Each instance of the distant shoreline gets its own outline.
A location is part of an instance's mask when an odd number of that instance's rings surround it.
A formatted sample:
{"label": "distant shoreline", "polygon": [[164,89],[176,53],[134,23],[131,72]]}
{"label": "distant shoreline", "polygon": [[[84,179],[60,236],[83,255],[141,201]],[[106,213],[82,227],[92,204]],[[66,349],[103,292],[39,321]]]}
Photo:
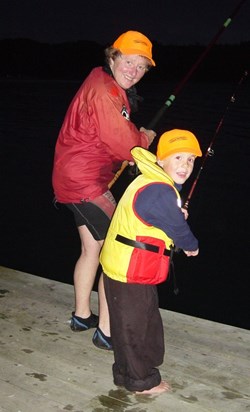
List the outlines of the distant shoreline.
{"label": "distant shoreline", "polygon": [[[1,64],[0,73],[0,78],[23,78],[80,80],[84,79],[93,67],[102,65],[104,61],[104,46],[92,41],[65,42],[56,44],[42,43],[28,39],[4,39],[0,41]],[[233,79],[250,66],[250,42],[243,42],[245,43],[230,45],[215,45],[195,72],[192,78],[195,80],[217,81],[225,81]],[[156,42],[154,45],[154,58],[157,64],[155,68],[145,77],[145,81],[150,82],[162,81],[164,79],[172,80],[181,79],[187,73],[197,60],[201,54],[207,47],[199,44],[193,45],[163,45]]]}

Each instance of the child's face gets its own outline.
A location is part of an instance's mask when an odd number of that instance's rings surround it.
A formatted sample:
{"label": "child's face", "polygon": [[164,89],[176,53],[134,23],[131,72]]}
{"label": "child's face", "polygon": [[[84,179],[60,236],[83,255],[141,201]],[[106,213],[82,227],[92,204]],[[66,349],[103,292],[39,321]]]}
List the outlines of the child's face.
{"label": "child's face", "polygon": [[167,157],[161,161],[158,162],[165,172],[173,179],[175,183],[179,184],[183,184],[187,180],[191,174],[193,169],[196,156],[191,153],[181,152],[180,153],[176,153]]}

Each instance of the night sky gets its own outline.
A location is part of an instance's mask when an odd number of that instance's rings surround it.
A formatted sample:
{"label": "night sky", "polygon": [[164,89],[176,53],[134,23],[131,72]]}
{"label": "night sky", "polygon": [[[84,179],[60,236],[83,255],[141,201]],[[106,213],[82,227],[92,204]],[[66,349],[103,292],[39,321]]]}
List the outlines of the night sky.
{"label": "night sky", "polygon": [[[42,42],[59,43],[67,41],[90,40],[106,45],[112,43],[118,35],[127,30],[137,30],[142,32],[153,41],[157,41],[163,44],[208,44],[234,10],[239,5],[241,0],[128,0],[123,2],[110,0],[1,0],[0,11],[0,39],[13,38],[27,38]],[[249,19],[250,15],[250,1],[246,0],[239,11],[221,37],[218,42],[222,44],[237,44],[241,42],[250,41]]]}

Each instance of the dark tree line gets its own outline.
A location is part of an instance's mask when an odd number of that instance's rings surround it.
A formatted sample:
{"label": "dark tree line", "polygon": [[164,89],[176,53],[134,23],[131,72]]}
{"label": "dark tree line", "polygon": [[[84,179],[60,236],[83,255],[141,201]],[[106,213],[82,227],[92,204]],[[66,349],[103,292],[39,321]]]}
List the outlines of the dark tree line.
{"label": "dark tree line", "polygon": [[[69,43],[53,44],[49,44],[41,43],[27,39],[5,39],[0,41],[1,64],[0,73],[0,77],[4,78],[9,77],[24,78],[57,79],[83,79],[93,67],[102,65],[104,58],[104,51],[105,45],[101,45],[91,41],[81,41]],[[195,72],[193,80],[229,80],[238,76],[241,71],[248,70],[250,63],[250,41],[239,45],[214,45]],[[205,50],[206,46],[197,45],[183,46],[168,45],[166,46],[154,41],[154,58],[157,64],[156,68],[147,77],[147,81],[160,81],[163,79],[179,79],[186,74]]]}

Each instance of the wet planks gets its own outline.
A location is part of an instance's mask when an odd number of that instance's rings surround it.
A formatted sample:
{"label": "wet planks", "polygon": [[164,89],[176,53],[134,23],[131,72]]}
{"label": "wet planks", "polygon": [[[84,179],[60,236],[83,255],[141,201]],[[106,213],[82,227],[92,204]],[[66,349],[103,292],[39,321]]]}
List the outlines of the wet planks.
{"label": "wet planks", "polygon": [[[0,315],[1,327],[0,350],[1,371],[0,378],[0,412],[57,412],[61,411],[84,412],[203,412],[239,412],[250,411],[250,332],[245,330],[161,309],[165,332],[166,353],[164,363],[160,368],[162,377],[171,383],[173,391],[159,396],[139,396],[117,387],[113,384],[111,372],[114,354],[96,348],[92,343],[93,330],[77,333],[71,331],[68,324],[74,301],[73,286],[14,270],[0,267],[0,302],[1,306]],[[97,309],[97,295],[94,291],[92,295],[93,311]]]}

